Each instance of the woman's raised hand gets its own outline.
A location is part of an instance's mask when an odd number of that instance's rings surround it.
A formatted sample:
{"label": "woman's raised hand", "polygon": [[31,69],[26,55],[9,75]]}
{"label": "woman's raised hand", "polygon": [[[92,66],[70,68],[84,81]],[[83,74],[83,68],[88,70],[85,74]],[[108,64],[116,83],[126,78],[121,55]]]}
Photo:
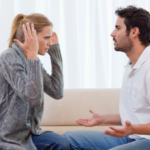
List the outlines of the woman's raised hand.
{"label": "woman's raised hand", "polygon": [[52,34],[51,41],[51,45],[56,44],[59,42],[58,39],[58,37],[56,33],[54,31]]}
{"label": "woman's raised hand", "polygon": [[39,46],[37,36],[35,28],[34,30],[34,26],[35,25],[31,24],[31,29],[29,24],[27,21],[26,26],[23,24],[23,30],[25,38],[24,44],[23,42],[22,44],[19,40],[15,39],[14,40],[23,50],[25,54],[27,60],[28,59],[36,59],[37,61],[37,57]]}

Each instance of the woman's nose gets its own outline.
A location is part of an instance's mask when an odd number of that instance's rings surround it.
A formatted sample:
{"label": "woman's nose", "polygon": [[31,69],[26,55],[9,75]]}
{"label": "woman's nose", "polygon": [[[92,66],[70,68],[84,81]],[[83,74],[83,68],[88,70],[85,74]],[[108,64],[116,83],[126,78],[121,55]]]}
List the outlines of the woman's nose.
{"label": "woman's nose", "polygon": [[48,46],[52,46],[52,40],[50,39],[47,44]]}

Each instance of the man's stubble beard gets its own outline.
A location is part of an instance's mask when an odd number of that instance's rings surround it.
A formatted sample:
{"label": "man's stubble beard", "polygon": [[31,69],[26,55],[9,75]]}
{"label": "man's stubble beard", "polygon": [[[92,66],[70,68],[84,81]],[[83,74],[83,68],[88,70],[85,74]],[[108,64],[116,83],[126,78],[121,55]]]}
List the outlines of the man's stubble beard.
{"label": "man's stubble beard", "polygon": [[116,43],[117,45],[113,48],[117,51],[126,52],[124,53],[130,52],[133,46],[133,42],[131,40],[128,36],[126,36],[122,38],[119,43],[121,44],[118,45],[116,41]]}

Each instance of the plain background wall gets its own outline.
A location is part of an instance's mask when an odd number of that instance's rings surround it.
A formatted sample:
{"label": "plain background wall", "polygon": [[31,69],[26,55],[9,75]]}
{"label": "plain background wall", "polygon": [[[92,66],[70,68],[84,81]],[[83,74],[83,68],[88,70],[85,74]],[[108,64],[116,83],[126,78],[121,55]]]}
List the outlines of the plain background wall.
{"label": "plain background wall", "polygon": [[[54,26],[54,31],[58,34],[63,60],[64,76],[65,88],[119,88],[121,87],[124,70],[124,67],[128,61],[128,59],[125,54],[119,52],[115,52],[112,39],[110,35],[113,30],[115,26],[115,22],[117,17],[114,12],[117,8],[121,6],[125,7],[128,5],[135,5],[141,7],[150,11],[150,1],[146,0],[90,0],[25,0],[0,0],[0,44],[0,53],[7,49],[8,42],[7,41],[10,35],[11,25],[14,18],[18,13],[22,13],[27,15],[34,12],[41,13],[45,15],[53,22]],[[40,58],[47,72],[51,73],[51,68],[50,59],[48,55]]]}

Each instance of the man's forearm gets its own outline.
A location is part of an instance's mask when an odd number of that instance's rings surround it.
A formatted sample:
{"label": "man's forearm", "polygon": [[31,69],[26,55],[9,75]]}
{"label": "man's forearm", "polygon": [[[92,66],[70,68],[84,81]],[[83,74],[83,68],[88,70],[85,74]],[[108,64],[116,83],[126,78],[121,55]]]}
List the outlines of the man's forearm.
{"label": "man's forearm", "polygon": [[150,123],[148,124],[134,125],[132,125],[132,130],[131,134],[137,134],[150,135]]}
{"label": "man's forearm", "polygon": [[108,124],[121,125],[122,125],[120,115],[118,114],[114,115],[116,114],[112,115],[103,115],[99,116],[101,117],[101,123]]}

